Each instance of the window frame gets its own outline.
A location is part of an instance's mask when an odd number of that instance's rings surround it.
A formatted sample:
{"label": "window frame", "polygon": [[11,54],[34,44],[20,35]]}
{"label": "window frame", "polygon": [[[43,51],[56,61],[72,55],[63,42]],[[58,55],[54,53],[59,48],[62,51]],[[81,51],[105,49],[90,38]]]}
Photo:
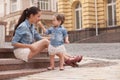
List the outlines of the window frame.
{"label": "window frame", "polygon": [[[80,2],[77,4],[76,3],[75,9],[75,29],[77,30],[81,30],[82,28],[82,7]],[[76,20],[78,19],[76,18],[79,17],[79,24],[78,24]],[[78,15],[77,17],[77,12],[77,10],[79,14]],[[78,28],[77,23],[79,26]],[[78,7],[76,8],[77,5]]]}
{"label": "window frame", "polygon": [[40,9],[46,11],[50,11],[50,0],[38,0],[38,5]]}
{"label": "window frame", "polygon": [[[113,6],[116,6],[116,2],[113,1],[115,0],[112,0],[111,3],[110,2],[109,4],[107,0],[107,24],[108,27],[112,27],[116,26],[116,21],[115,23],[116,19],[116,12],[113,11],[116,11],[116,7]],[[108,11],[109,13],[109,8],[108,7],[112,6],[110,7],[112,7],[112,25],[110,25],[109,21],[110,19],[109,14]]]}
{"label": "window frame", "polygon": [[[10,4],[11,2],[10,7],[10,12],[16,12],[17,11],[17,0],[15,0],[16,2],[13,2],[13,0],[10,0]],[[14,9],[13,10],[13,8],[14,8]]]}

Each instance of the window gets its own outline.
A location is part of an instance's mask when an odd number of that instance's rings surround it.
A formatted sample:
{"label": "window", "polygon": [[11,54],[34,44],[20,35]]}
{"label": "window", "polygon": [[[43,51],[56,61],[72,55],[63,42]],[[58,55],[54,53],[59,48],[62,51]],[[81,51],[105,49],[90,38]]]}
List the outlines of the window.
{"label": "window", "polygon": [[116,2],[115,1],[117,0],[108,0],[107,9],[107,16],[108,18],[107,23],[109,27],[115,26],[116,24]]}
{"label": "window", "polygon": [[11,12],[13,12],[17,11],[17,0],[11,0]]}
{"label": "window", "polygon": [[35,1],[34,0],[30,0],[30,4],[33,6]]}
{"label": "window", "polygon": [[42,10],[46,10],[44,11],[50,10],[50,2],[49,1],[51,0],[38,0],[38,7]]}
{"label": "window", "polygon": [[76,23],[75,22],[76,29],[82,29],[82,9],[80,3],[78,3],[75,7],[75,21]]}

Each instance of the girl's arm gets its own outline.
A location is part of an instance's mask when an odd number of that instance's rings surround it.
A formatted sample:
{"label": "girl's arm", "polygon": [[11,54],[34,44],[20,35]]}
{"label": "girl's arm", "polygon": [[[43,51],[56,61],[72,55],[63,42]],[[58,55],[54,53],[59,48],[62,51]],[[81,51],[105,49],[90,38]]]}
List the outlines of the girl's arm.
{"label": "girl's arm", "polygon": [[41,29],[42,27],[43,32],[45,33],[47,30],[46,29],[41,22],[40,20],[38,23],[38,24]]}
{"label": "girl's arm", "polygon": [[65,39],[65,43],[67,43],[68,45],[69,41],[68,36],[66,36]]}

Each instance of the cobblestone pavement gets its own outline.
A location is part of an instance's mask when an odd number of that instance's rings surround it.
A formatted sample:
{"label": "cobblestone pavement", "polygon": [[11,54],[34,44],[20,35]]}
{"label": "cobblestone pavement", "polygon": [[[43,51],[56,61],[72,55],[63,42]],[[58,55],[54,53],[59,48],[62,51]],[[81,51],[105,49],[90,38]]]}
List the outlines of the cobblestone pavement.
{"label": "cobblestone pavement", "polygon": [[69,66],[65,66],[65,70],[63,71],[59,71],[59,68],[57,68],[54,70],[41,73],[30,75],[27,76],[14,79],[10,79],[13,80],[120,80],[120,60],[113,60],[103,59],[89,58],[85,58],[82,60],[83,61],[79,63],[79,67],[74,68]]}
{"label": "cobblestone pavement", "polygon": [[94,44],[96,43],[91,43],[89,44],[73,44],[65,45],[67,49],[68,53],[72,54],[73,55],[82,55],[84,56],[83,60],[79,63],[79,67],[74,68],[69,66],[65,66],[65,70],[63,71],[59,71],[59,68],[54,69],[56,70],[50,71],[49,71],[41,73],[30,75],[24,77],[20,77],[12,80],[120,80],[120,43],[100,43]]}
{"label": "cobblestone pavement", "polygon": [[76,55],[81,55],[89,57],[99,58],[112,59],[120,59],[120,54],[119,56],[120,52],[120,43],[81,43],[79,44],[72,44],[66,45],[67,50],[69,54]]}

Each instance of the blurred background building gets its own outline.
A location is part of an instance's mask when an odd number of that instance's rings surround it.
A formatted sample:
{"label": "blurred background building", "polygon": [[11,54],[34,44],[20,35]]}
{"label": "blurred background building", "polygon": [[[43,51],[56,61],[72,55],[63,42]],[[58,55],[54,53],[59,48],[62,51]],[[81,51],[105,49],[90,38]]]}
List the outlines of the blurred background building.
{"label": "blurred background building", "polygon": [[[85,40],[94,36],[98,36],[98,34],[103,34],[103,36],[108,35],[108,36],[111,35],[106,33],[109,33],[114,32],[114,35],[111,37],[115,37],[117,39],[111,41],[119,41],[118,37],[119,37],[120,34],[117,32],[120,32],[120,0],[0,0],[0,23],[5,25],[6,30],[5,33],[6,37],[5,39],[9,41],[10,37],[12,37],[12,35],[14,28],[15,25],[23,10],[28,7],[32,6],[36,6],[40,8],[43,12],[42,16],[41,17],[43,24],[47,27],[51,26],[52,24],[52,15],[57,12],[62,13],[64,14],[66,19],[64,24],[63,24],[68,31],[70,37],[70,41],[72,42],[81,40]],[[37,28],[37,29],[40,33],[42,32],[40,28]],[[94,39],[95,40],[90,40],[92,41],[96,40]],[[116,36],[117,35],[119,36]],[[101,40],[101,37],[100,38]]]}
{"label": "blurred background building", "polygon": [[52,15],[57,12],[57,0],[0,0],[0,9],[1,7],[0,14],[0,21],[5,22],[6,22],[6,27],[5,25],[6,29],[6,35],[12,34],[12,33],[14,29],[14,27],[21,14],[23,10],[29,7],[34,6],[38,7],[42,10],[42,14],[41,18],[43,22],[43,23],[47,23],[46,26],[50,26],[51,25]]}
{"label": "blurred background building", "polygon": [[58,12],[64,13],[66,16],[66,20],[67,18],[65,25],[69,30],[74,30],[78,29],[76,30],[87,28],[92,28],[90,27],[94,28],[96,27],[96,23],[99,27],[99,28],[110,27],[114,27],[120,25],[120,0],[58,0]]}

